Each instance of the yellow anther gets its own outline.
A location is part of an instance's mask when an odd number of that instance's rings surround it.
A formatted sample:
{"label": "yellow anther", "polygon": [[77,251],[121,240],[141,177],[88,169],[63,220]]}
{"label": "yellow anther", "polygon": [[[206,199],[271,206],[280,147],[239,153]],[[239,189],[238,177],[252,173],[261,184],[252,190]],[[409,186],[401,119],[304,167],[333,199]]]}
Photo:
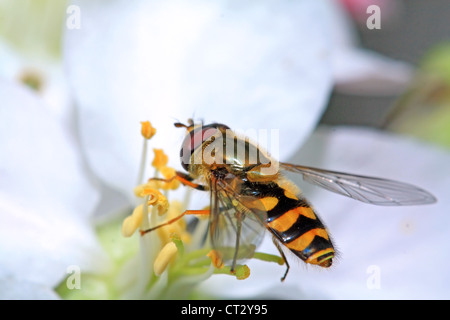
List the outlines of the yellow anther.
{"label": "yellow anther", "polygon": [[145,122],[141,122],[141,132],[142,136],[146,139],[151,139],[156,132],[156,130],[151,124],[149,121],[143,121]]}
{"label": "yellow anther", "polygon": [[33,90],[40,92],[45,85],[45,78],[41,72],[36,69],[29,69],[22,71],[20,75],[19,76],[19,81],[29,87]]}
{"label": "yellow anther", "polygon": [[155,275],[159,276],[164,272],[171,261],[175,258],[178,251],[177,247],[176,247],[175,243],[171,242],[168,242],[159,253],[155,260],[154,265],[154,271]]}
{"label": "yellow anther", "polygon": [[164,152],[162,149],[153,149],[154,153],[154,159],[152,162],[152,166],[156,168],[157,169],[159,169],[166,166],[168,162],[168,157]]}
{"label": "yellow anther", "polygon": [[122,226],[122,235],[125,237],[129,237],[134,234],[134,233],[140,226],[142,222],[143,214],[143,205],[141,204],[135,208],[132,214],[124,219]]}
{"label": "yellow anther", "polygon": [[157,208],[158,214],[161,215],[165,214],[168,211],[169,207],[169,203],[166,197],[160,193],[159,193],[157,201],[154,203],[152,205]]}
{"label": "yellow anther", "polygon": [[[180,219],[162,228],[158,228],[158,235],[162,243],[166,243],[170,241],[173,236],[175,235],[181,239],[185,243],[190,243],[191,239],[191,235],[186,230],[187,225],[185,220]],[[167,221],[177,217],[183,212],[182,207],[182,203],[175,200],[170,202],[170,203],[167,215]]]}
{"label": "yellow anther", "polygon": [[161,173],[165,178],[166,179],[171,179],[171,181],[166,183],[161,187],[166,190],[170,189],[173,190],[177,189],[180,185],[180,181],[176,179],[173,179],[171,178],[174,178],[176,175],[176,171],[175,169],[170,167],[164,166],[165,167],[160,167],[159,169]]}
{"label": "yellow anther", "polygon": [[141,184],[137,186],[133,189],[133,191],[135,195],[135,196],[139,197],[143,197],[143,189],[148,186],[145,184]]}
{"label": "yellow anther", "polygon": [[145,196],[144,189],[152,189],[156,191],[158,188],[159,190],[164,183],[164,182],[153,180],[151,180],[146,183],[138,185],[133,189],[135,196],[142,198]]}
{"label": "yellow anther", "polygon": [[143,185],[138,185],[134,190],[135,195],[141,198],[142,198],[148,195],[150,200],[151,200],[157,197],[157,193],[159,193],[159,191],[154,188],[150,187],[149,184],[141,184]]}
{"label": "yellow anther", "polygon": [[214,267],[219,269],[223,268],[224,264],[222,259],[222,255],[218,252],[215,250],[211,250],[207,255],[211,260],[212,263]]}
{"label": "yellow anther", "polygon": [[169,207],[169,204],[167,198],[159,191],[153,188],[149,187],[148,188],[148,184],[143,184],[145,185],[140,185],[136,187],[135,186],[134,192],[136,196],[141,197],[149,196],[148,206],[149,205],[156,207],[159,215],[166,213]]}

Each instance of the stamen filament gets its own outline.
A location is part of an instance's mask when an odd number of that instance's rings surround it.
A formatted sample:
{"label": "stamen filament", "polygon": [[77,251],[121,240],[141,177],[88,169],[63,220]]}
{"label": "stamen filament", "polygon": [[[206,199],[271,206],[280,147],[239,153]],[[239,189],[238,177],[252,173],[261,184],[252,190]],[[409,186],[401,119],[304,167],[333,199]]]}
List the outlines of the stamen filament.
{"label": "stamen filament", "polygon": [[[139,237],[140,247],[140,259],[139,280],[136,284],[137,289],[135,289],[137,296],[143,296],[147,289],[148,285],[151,281],[153,276],[153,262],[157,253],[156,247],[157,249],[159,245],[158,237],[152,234],[147,237]],[[141,228],[148,228],[150,224],[149,218],[148,203],[150,195],[145,195],[143,201],[144,201],[142,217],[142,221]]]}
{"label": "stamen filament", "polygon": [[148,143],[148,139],[144,138],[143,141],[143,145],[141,159],[140,165],[137,178],[137,182],[136,185],[139,185],[143,183],[144,179],[145,169],[146,167]]}

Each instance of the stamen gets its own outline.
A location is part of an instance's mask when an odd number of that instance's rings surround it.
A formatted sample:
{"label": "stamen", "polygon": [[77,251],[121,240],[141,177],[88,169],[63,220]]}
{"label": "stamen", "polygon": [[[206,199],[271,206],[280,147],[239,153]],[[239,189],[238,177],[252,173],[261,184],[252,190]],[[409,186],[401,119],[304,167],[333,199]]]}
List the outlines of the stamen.
{"label": "stamen", "polygon": [[161,181],[153,180],[151,180],[144,184],[137,185],[133,190],[134,193],[136,197],[143,198],[145,194],[144,193],[144,189],[151,189],[156,190],[161,188]]}
{"label": "stamen", "polygon": [[144,138],[148,140],[152,138],[156,132],[156,129],[153,127],[149,121],[145,121],[141,122],[141,133]]}
{"label": "stamen", "polygon": [[158,196],[157,201],[152,205],[157,208],[158,215],[160,215],[160,216],[164,214],[168,211],[169,207],[169,203],[167,199],[163,194],[159,193]]}
{"label": "stamen", "polygon": [[153,149],[154,153],[154,159],[152,162],[152,166],[159,170],[161,167],[165,167],[167,165],[168,161],[168,157],[164,152],[162,149],[157,149],[155,148]]}
{"label": "stamen", "polygon": [[144,121],[146,122],[141,122],[141,135],[144,137],[142,150],[141,161],[138,173],[137,180],[137,185],[141,184],[144,178],[145,169],[146,165],[147,153],[147,143],[150,138],[156,133],[156,129],[152,127],[149,121]]}
{"label": "stamen", "polygon": [[143,204],[141,204],[134,209],[133,213],[129,216],[124,219],[122,226],[122,235],[125,237],[129,237],[133,235],[134,233],[141,225],[143,217]]}
{"label": "stamen", "polygon": [[176,176],[176,170],[170,167],[164,166],[159,169],[161,173],[165,178],[166,179],[171,181],[166,183],[162,187],[163,189],[168,190],[168,189],[173,190],[177,189],[180,185],[180,181],[176,179],[172,179]]}
{"label": "stamen", "polygon": [[224,265],[221,254],[215,250],[211,250],[207,255],[211,260],[211,261],[215,268],[220,269],[224,267]]}
{"label": "stamen", "polygon": [[[180,219],[164,227],[157,229],[158,235],[163,244],[168,242],[176,235],[181,240],[185,243],[191,243],[191,236],[186,229],[186,220]],[[180,215],[181,212],[183,212],[181,202],[174,200],[170,202],[169,208],[167,214],[167,220],[170,220]]]}
{"label": "stamen", "polygon": [[162,215],[168,211],[169,205],[167,198],[160,192],[158,190],[151,188],[146,185],[140,185],[134,189],[135,195],[139,197],[143,197],[147,196],[149,197],[148,204],[149,205],[156,207],[159,215]]}
{"label": "stamen", "polygon": [[168,242],[159,253],[155,260],[154,265],[154,271],[155,275],[160,276],[166,269],[168,265],[176,255],[178,251],[177,246],[172,242]]}

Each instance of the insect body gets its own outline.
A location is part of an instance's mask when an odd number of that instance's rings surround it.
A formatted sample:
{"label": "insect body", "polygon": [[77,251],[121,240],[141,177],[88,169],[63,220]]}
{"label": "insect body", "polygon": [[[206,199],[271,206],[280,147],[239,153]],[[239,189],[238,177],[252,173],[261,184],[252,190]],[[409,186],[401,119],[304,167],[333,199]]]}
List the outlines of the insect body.
{"label": "insect body", "polygon": [[[210,192],[209,226],[210,240],[213,247],[221,256],[224,262],[230,262],[232,271],[235,267],[238,260],[250,258],[267,229],[272,235],[274,242],[286,264],[287,268],[282,280],[286,277],[289,267],[282,249],[283,245],[305,262],[323,267],[330,267],[336,253],[327,230],[309,203],[300,193],[296,186],[282,174],[286,171],[298,173],[303,175],[304,180],[337,193],[368,203],[380,205],[407,205],[433,203],[437,200],[426,191],[411,185],[391,180],[361,176],[278,162],[245,138],[237,136],[224,124],[195,125],[191,120],[188,125],[178,123],[174,126],[187,128],[187,133],[180,153],[182,165],[187,173],[177,172],[176,179],[193,188]],[[195,213],[194,209],[185,213]],[[143,232],[153,231],[156,227]]]}

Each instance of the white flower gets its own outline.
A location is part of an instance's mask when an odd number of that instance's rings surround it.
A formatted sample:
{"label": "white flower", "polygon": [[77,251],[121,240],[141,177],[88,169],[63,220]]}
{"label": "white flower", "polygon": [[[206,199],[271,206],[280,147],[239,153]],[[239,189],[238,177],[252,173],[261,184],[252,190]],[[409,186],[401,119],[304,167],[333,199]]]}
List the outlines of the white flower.
{"label": "white flower", "polygon": [[[133,190],[141,154],[141,140],[137,128],[142,120],[151,120],[159,131],[152,142],[169,153],[170,165],[178,168],[179,146],[184,133],[172,127],[174,120],[184,121],[190,117],[225,123],[233,128],[280,129],[280,156],[284,160],[292,156],[315,128],[325,107],[328,96],[340,73],[347,64],[340,60],[353,55],[354,43],[336,42],[332,17],[341,15],[330,1],[287,1],[252,4],[222,1],[213,2],[198,0],[188,2],[118,1],[74,1],[81,11],[81,29],[65,30],[64,60],[75,99],[82,152],[92,173],[117,195],[126,195],[129,205],[134,199]],[[53,290],[67,275],[67,265],[79,265],[84,275],[104,267],[105,253],[99,246],[91,221],[98,195],[88,182],[76,142],[63,124],[67,117],[57,118],[42,101],[27,91],[3,81],[0,88],[2,120],[8,125],[1,128],[1,194],[0,257],[12,257],[0,270],[0,294],[8,298],[57,298]],[[333,270],[312,276],[310,270],[298,270],[293,262],[287,282],[280,285],[278,276],[268,276],[285,270],[275,264],[250,262],[252,274],[247,284],[227,278],[233,289],[212,293],[227,296],[240,294],[246,297],[264,296],[264,290],[270,289],[271,295],[281,297],[362,297],[361,282],[346,274],[365,266],[367,259],[362,258],[355,268],[337,269],[340,278],[333,277]],[[369,242],[368,247],[350,246],[352,240],[363,246],[362,233],[367,232],[359,222],[353,229],[339,211],[355,214],[349,221],[362,219],[348,199],[338,199],[329,194],[311,198],[321,212],[331,212],[331,218],[323,217],[343,252],[342,265],[354,261],[351,254],[380,252],[381,258],[388,248],[385,243]],[[391,145],[391,137],[365,137],[365,131],[348,134],[323,134],[328,139],[338,139],[322,150],[305,147],[312,160],[325,159],[324,167],[344,170],[351,159],[358,165],[372,153],[357,156],[369,141]],[[401,155],[410,158],[428,155],[430,168],[435,168],[446,154],[417,145],[389,153],[393,158],[383,155],[382,160],[387,161]],[[382,273],[381,287],[388,291],[376,291],[384,297],[398,297],[403,292],[392,290],[389,280],[400,274],[391,267],[396,260],[387,255],[387,264],[375,260]],[[441,199],[442,185],[436,187],[415,172],[407,175],[409,181],[428,187]],[[118,206],[116,199],[104,194],[102,209],[107,215]],[[387,169],[386,163],[375,162],[373,167],[361,168],[362,175]],[[109,296],[109,288],[99,284],[90,296]],[[355,79],[370,78],[371,74],[363,71],[371,63],[362,63]],[[335,219],[359,235],[353,240],[344,227],[333,229]],[[343,154],[322,156],[329,146],[344,150]],[[132,276],[136,266],[132,258],[122,271]],[[114,255],[126,246],[107,242]],[[118,287],[128,284],[129,277],[119,274]],[[397,234],[388,234],[385,241],[400,239]],[[362,138],[350,148],[348,138]],[[88,276],[84,283],[96,285],[96,279]],[[20,131],[18,126],[22,118],[28,130]],[[424,244],[428,244],[442,233],[434,233]],[[167,273],[162,273],[159,285],[167,281]],[[272,252],[273,247],[267,248],[265,243],[260,250]],[[444,184],[446,175],[442,174],[437,181]],[[127,296],[125,292],[114,292],[114,296]],[[340,168],[335,168],[344,157],[348,156]],[[439,214],[444,211],[440,203],[436,208]],[[318,279],[306,287],[307,279]],[[208,196],[202,193],[199,200],[207,200]],[[423,171],[430,178],[434,171]],[[398,175],[387,175],[391,178],[402,178]],[[380,66],[399,66],[389,63]],[[401,284],[410,283],[402,278]]]}
{"label": "white flower", "polygon": [[76,141],[68,128],[63,126],[60,121],[34,93],[26,88],[1,80],[0,85],[0,95],[2,102],[0,109],[1,126],[0,131],[0,253],[2,261],[0,271],[0,298],[47,298],[54,297],[53,288],[67,276],[67,266],[75,265],[85,272],[89,271],[94,272],[101,269],[104,257],[96,240],[90,220],[90,216],[98,200],[98,193],[91,185],[85,172]]}
{"label": "white flower", "polygon": [[61,23],[65,16],[66,1],[59,1],[45,0],[37,2],[32,0],[24,0],[20,2],[8,1],[0,1],[0,13],[3,17],[0,22],[0,68],[0,76],[5,80],[25,84],[35,90],[37,94],[43,99],[50,110],[69,124],[69,118],[73,117],[67,88],[61,63],[61,38],[62,30]]}
{"label": "white flower", "polygon": [[[77,1],[83,16],[81,30],[67,30],[65,48],[67,66],[79,107],[81,140],[89,163],[95,173],[109,185],[123,192],[129,192],[135,178],[130,172],[136,172],[141,147],[134,129],[139,121],[149,118],[160,130],[160,135],[152,142],[168,151],[171,165],[178,167],[176,161],[183,132],[178,133],[172,126],[174,120],[184,121],[190,117],[199,117],[207,122],[223,122],[233,128],[280,128],[280,159],[286,159],[293,154],[313,129],[321,116],[327,97],[336,80],[340,89],[355,88],[348,84],[367,84],[357,90],[376,88],[368,93],[382,93],[398,84],[402,88],[412,72],[407,65],[393,62],[376,54],[358,49],[350,27],[339,8],[331,1],[307,1],[249,4],[197,1],[192,2],[172,1],[161,4],[150,1],[94,3],[86,1]],[[268,278],[267,273],[274,274],[272,264],[264,264],[258,277],[258,267],[250,268],[257,275],[236,288],[236,282],[227,280],[229,289],[221,294],[257,295],[264,296],[264,289],[270,288],[279,277]],[[342,276],[328,284],[323,280],[312,288],[301,285],[304,297],[339,297],[327,288],[338,282],[345,297],[358,296],[362,290],[348,290],[352,286],[366,286],[366,281],[356,281],[344,271]],[[367,248],[357,251],[344,242],[365,243],[360,236],[342,240],[344,264],[354,260],[346,255],[376,252],[390,256],[385,243],[376,248],[376,241],[367,242]],[[315,201],[320,211],[343,215],[344,208],[360,208],[349,199],[336,200],[332,195],[323,195],[323,199]],[[335,144],[349,157],[344,161],[358,164],[367,154],[358,156],[356,151],[362,151],[367,141],[347,147],[347,140]],[[281,296],[286,287],[298,288],[294,280],[299,272],[292,269],[286,284],[274,284]],[[431,209],[426,207],[396,209],[397,215]],[[407,152],[399,151],[400,155],[423,154],[422,147],[416,146]],[[349,227],[352,220],[364,219],[368,215],[356,215],[357,209],[346,210],[357,217],[347,218]],[[339,169],[332,155],[327,155],[329,162],[323,163],[331,169]],[[382,163],[371,172],[379,176],[388,169]],[[376,292],[387,297],[399,296],[385,284],[389,290]],[[386,215],[381,219],[375,217],[383,229],[373,228],[373,232],[383,232]],[[386,239],[398,241],[398,233],[386,234]],[[355,234],[364,230],[364,224],[354,224]],[[399,154],[394,152],[381,158],[386,161]],[[205,286],[210,289],[217,280],[215,276]],[[323,158],[316,151],[310,151],[313,159]],[[333,218],[326,219],[333,235]],[[364,208],[368,210],[387,212],[384,208]],[[417,184],[422,185],[423,175],[417,175]],[[359,278],[367,279],[366,266]],[[375,260],[386,273],[390,269]],[[334,273],[323,273],[328,281]],[[362,167],[358,173],[371,174]],[[391,178],[402,178],[397,174],[387,176]],[[205,201],[209,198],[205,195],[198,195]],[[301,278],[308,278],[311,273],[307,272]],[[347,287],[341,287],[341,282],[348,283]],[[363,131],[354,135],[364,137]],[[405,167],[406,160],[397,166]],[[374,141],[385,142],[384,137]],[[114,143],[104,143],[114,138]],[[379,87],[373,84],[389,84]],[[336,220],[347,221],[339,216]],[[359,169],[353,165],[348,169]],[[343,135],[349,139],[353,135]],[[326,199],[334,199],[329,204]]]}

